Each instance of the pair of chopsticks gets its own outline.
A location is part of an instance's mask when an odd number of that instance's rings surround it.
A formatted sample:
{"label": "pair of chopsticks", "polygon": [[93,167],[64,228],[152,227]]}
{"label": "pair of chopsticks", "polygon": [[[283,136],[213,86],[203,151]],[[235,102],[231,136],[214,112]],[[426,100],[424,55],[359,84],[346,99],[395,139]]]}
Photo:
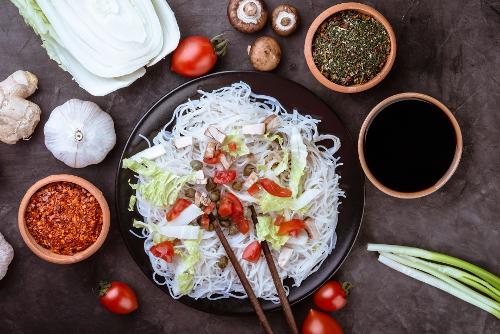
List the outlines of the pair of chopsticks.
{"label": "pair of chopsticks", "polygon": [[[223,246],[244,288],[264,330],[268,334],[273,334],[273,332],[269,322],[255,294],[255,293],[242,268],[227,240],[217,219],[211,214],[215,231]],[[293,334],[299,334],[298,328],[289,303],[270,250],[266,241],[262,241],[261,244],[270,272],[286,317],[287,322]],[[250,205],[254,227],[257,223],[257,215],[254,207]]]}

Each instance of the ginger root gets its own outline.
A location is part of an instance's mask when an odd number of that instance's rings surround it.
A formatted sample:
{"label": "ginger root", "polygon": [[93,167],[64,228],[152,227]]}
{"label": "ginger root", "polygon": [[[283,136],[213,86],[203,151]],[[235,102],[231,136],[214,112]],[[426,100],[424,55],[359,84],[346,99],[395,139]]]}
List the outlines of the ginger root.
{"label": "ginger root", "polygon": [[33,94],[37,88],[38,78],[34,75],[27,71],[20,70],[15,72],[6,79],[0,83],[0,141],[9,144],[14,144],[21,139],[27,139],[31,136],[40,120],[41,110],[38,105],[25,99]]}

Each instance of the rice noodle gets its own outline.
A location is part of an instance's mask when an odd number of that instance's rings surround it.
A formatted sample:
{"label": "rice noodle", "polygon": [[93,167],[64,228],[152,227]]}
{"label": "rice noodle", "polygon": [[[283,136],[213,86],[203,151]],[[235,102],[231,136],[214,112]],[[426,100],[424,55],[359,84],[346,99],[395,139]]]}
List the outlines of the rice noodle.
{"label": "rice noodle", "polygon": [[[282,121],[280,126],[272,132],[283,134],[286,147],[293,127],[298,128],[308,151],[307,165],[304,180],[303,189],[319,189],[320,193],[309,205],[307,215],[315,221],[319,231],[319,239],[309,239],[304,247],[295,247],[292,256],[284,268],[276,267],[282,280],[290,276],[294,281],[294,286],[299,286],[309,275],[318,270],[323,262],[335,247],[336,239],[335,231],[338,213],[339,198],[345,195],[339,187],[340,176],[335,171],[339,165],[338,158],[334,156],[340,147],[340,140],[333,135],[322,135],[318,133],[317,125],[320,121],[306,115],[301,115],[297,111],[287,112],[274,97],[253,94],[248,84],[241,82],[209,92],[199,91],[200,98],[187,101],[176,108],[172,118],[152,141],[156,145],[163,145],[167,153],[156,160],[157,165],[178,175],[186,175],[192,172],[190,162],[194,159],[202,160],[207,140],[204,134],[206,128],[211,125],[228,134],[244,125],[262,122],[268,116],[272,114],[278,115]],[[188,295],[193,298],[207,298],[213,300],[230,297],[239,298],[247,297],[234,269],[229,265],[223,270],[217,266],[217,260],[226,253],[214,232],[203,231],[204,235],[200,245],[201,259],[196,265],[195,272],[194,287]],[[257,296],[263,299],[278,303],[278,296],[265,260],[261,258],[256,264],[241,260],[241,265]],[[151,254],[149,250],[153,244],[152,237],[144,228],[137,236],[145,239],[144,248],[150,259],[154,272],[153,277],[156,283],[167,286],[173,298],[182,297],[174,290],[174,276],[176,262],[167,263]],[[282,151],[279,144],[258,136],[246,136],[245,141],[256,162],[269,168],[282,160]],[[165,224],[165,209],[153,206],[147,202],[137,192],[137,209],[144,218],[145,223]],[[237,257],[241,259],[245,246],[257,239],[252,225],[248,234],[226,235]],[[182,136],[189,136],[194,138],[194,145],[179,150],[174,147],[173,140]],[[248,162],[248,157],[240,157],[233,167],[241,174],[244,167]],[[283,184],[288,183],[288,172],[282,172],[277,179]],[[205,167],[205,175],[211,175],[216,166]],[[280,252],[271,250],[276,263]],[[326,146],[325,141],[330,141],[331,145]],[[289,212],[286,215],[300,214]],[[145,182],[140,177],[138,182]],[[243,202],[244,207],[250,203]],[[284,287],[288,294],[288,287]],[[256,208],[259,214],[258,204]]]}

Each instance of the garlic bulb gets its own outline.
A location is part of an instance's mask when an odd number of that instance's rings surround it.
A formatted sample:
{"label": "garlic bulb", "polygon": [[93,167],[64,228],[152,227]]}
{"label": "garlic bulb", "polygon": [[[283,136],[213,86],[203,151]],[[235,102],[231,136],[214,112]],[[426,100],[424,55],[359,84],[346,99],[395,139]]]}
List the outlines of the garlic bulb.
{"label": "garlic bulb", "polygon": [[8,267],[12,260],[14,256],[14,251],[12,247],[5,239],[2,234],[1,232],[0,234],[0,280],[3,279],[7,272]]}
{"label": "garlic bulb", "polygon": [[102,111],[98,105],[92,102],[72,99],[53,110],[44,128],[45,140],[45,145],[55,157],[71,167],[78,168],[82,168],[92,164],[100,163],[114,146],[116,142],[116,137],[113,120],[106,112]]}

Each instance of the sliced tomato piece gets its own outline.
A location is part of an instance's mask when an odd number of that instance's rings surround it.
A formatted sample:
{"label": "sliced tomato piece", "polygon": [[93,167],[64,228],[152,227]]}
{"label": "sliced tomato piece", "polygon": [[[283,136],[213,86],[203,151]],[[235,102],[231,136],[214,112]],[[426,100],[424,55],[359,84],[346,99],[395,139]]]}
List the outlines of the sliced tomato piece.
{"label": "sliced tomato piece", "polygon": [[236,224],[237,227],[239,231],[243,234],[247,234],[249,231],[249,223],[247,219],[241,215],[235,215],[237,216],[233,216],[233,223]]}
{"label": "sliced tomato piece", "polygon": [[237,151],[237,144],[233,142],[230,142],[228,145],[229,152],[233,152]]}
{"label": "sliced tomato piece", "polygon": [[227,199],[231,202],[232,206],[233,215],[239,215],[243,216],[244,211],[243,206],[241,202],[238,198],[237,196],[230,192],[226,192],[224,195],[224,197],[229,198]]}
{"label": "sliced tomato piece", "polygon": [[253,241],[255,242],[250,243],[245,249],[242,256],[243,259],[250,262],[255,263],[260,259],[261,251],[261,246],[259,242],[257,241]]}
{"label": "sliced tomato piece", "polygon": [[270,194],[274,196],[281,197],[290,197],[292,196],[292,192],[290,189],[282,187],[278,184],[272,180],[267,178],[264,178],[259,180],[259,184]]}
{"label": "sliced tomato piece", "polygon": [[225,195],[224,195],[220,202],[219,208],[218,210],[218,214],[223,217],[227,217],[231,216],[233,212],[232,205],[232,201]]}
{"label": "sliced tomato piece", "polygon": [[204,213],[206,214],[210,214],[214,210],[216,205],[214,204],[216,203],[210,202],[203,210]]}
{"label": "sliced tomato piece", "polygon": [[201,217],[201,227],[206,230],[208,230],[209,229],[210,219],[208,215],[209,214],[203,214]]}
{"label": "sliced tomato piece", "polygon": [[300,232],[300,230],[305,228],[306,226],[304,221],[300,219],[292,219],[292,220],[284,222],[280,225],[280,227],[278,231],[278,235],[288,235],[292,232],[296,233]]}
{"label": "sliced tomato piece", "polygon": [[188,200],[183,198],[179,198],[174,204],[170,211],[166,214],[166,220],[171,221],[178,217],[181,213],[181,212],[192,204],[192,202]]}
{"label": "sliced tomato piece", "polygon": [[211,158],[205,158],[203,159],[204,163],[213,165],[218,163],[220,162],[220,158],[222,153],[220,150],[216,150],[214,156]]}
{"label": "sliced tomato piece", "polygon": [[217,184],[227,184],[233,182],[236,178],[237,174],[235,170],[229,170],[225,171],[216,171],[213,178],[213,182]]}
{"label": "sliced tomato piece", "polygon": [[280,215],[278,215],[275,220],[274,225],[276,226],[280,226],[285,220],[284,216]]}
{"label": "sliced tomato piece", "polygon": [[174,251],[174,247],[172,242],[168,241],[164,241],[155,245],[150,248],[151,253],[156,257],[160,258],[164,260],[169,263],[173,262]]}
{"label": "sliced tomato piece", "polygon": [[254,196],[262,190],[261,186],[257,182],[248,188],[247,192],[252,196]]}

